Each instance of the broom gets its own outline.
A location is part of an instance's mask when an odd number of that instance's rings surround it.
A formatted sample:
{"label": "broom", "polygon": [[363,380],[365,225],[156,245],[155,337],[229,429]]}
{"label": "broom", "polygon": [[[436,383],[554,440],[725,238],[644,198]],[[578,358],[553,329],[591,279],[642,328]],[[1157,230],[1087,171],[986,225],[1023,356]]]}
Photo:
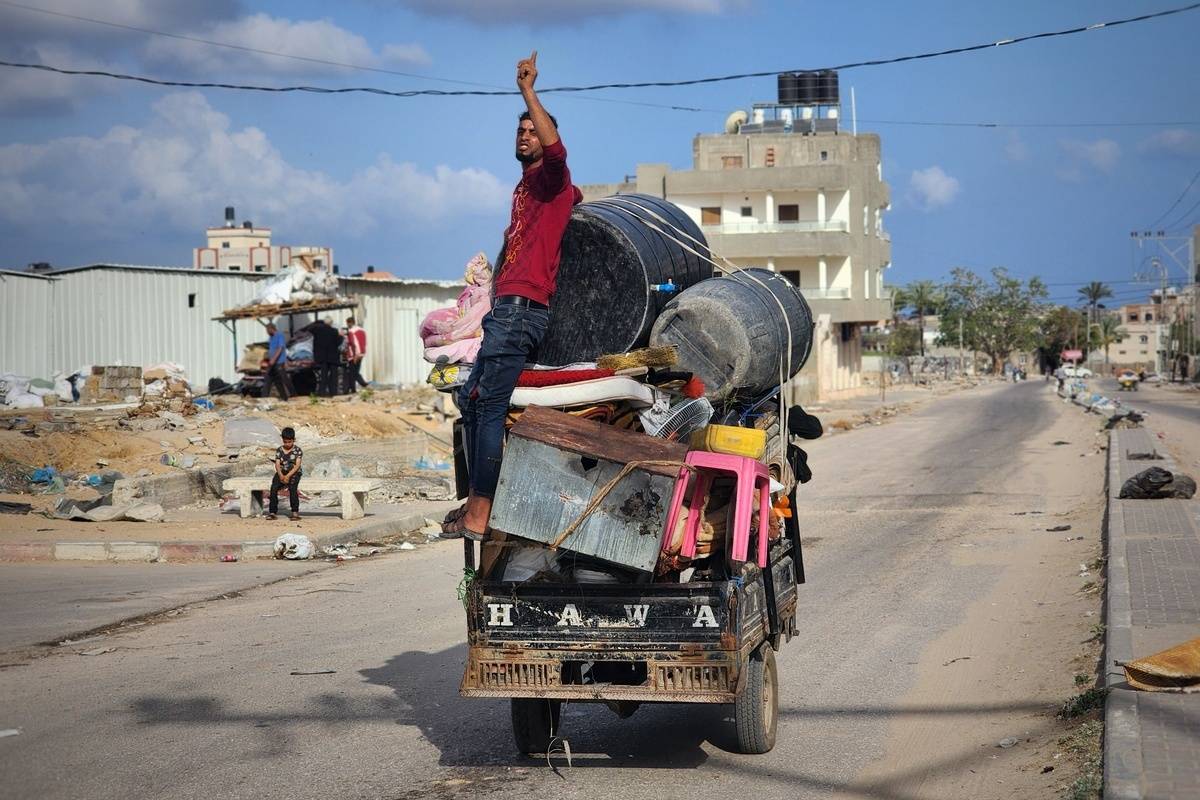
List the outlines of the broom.
{"label": "broom", "polygon": [[596,361],[598,369],[620,370],[641,367],[665,368],[675,365],[678,361],[678,351],[675,345],[643,348],[622,354],[601,355]]}

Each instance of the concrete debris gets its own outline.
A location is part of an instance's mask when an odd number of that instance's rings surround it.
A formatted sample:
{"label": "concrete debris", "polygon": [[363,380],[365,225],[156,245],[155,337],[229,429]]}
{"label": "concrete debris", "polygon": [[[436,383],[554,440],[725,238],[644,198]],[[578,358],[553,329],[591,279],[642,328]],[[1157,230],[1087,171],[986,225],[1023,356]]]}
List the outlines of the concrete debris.
{"label": "concrete debris", "polygon": [[0,738],[3,738],[20,735],[21,731],[20,729],[11,728],[9,729],[0,729]]}
{"label": "concrete debris", "polygon": [[399,550],[413,550],[417,548],[412,543],[408,542],[404,542],[399,545]]}
{"label": "concrete debris", "polygon": [[47,512],[47,516],[58,519],[93,522],[108,522],[124,520],[139,522],[159,522],[163,520],[165,513],[161,504],[144,502],[113,505],[110,494],[91,501],[82,501],[62,498],[51,512]]}
{"label": "concrete debris", "polygon": [[96,656],[114,652],[116,651],[117,647],[105,647],[103,648],[95,648],[78,652],[79,655],[86,656]]}
{"label": "concrete debris", "polygon": [[223,438],[223,446],[227,451],[238,450],[242,448],[264,446],[273,449],[279,445],[279,430],[268,418],[257,416],[248,415],[239,417],[226,419],[224,423]]}
{"label": "concrete debris", "polygon": [[1007,749],[1012,747],[1019,743],[1019,739],[1012,737],[1008,737],[999,741],[997,745],[998,747]]}
{"label": "concrete debris", "polygon": [[1047,532],[1063,532],[1071,530],[1072,526],[1068,524],[1064,525],[1060,525],[1052,527],[1046,529]]}

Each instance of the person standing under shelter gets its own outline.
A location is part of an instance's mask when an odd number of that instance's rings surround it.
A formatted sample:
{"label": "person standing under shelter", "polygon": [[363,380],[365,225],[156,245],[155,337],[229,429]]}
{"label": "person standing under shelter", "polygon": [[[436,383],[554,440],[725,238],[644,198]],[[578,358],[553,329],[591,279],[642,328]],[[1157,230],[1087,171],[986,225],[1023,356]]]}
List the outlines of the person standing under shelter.
{"label": "person standing under shelter", "polygon": [[470,495],[463,507],[447,516],[441,535],[445,538],[487,539],[489,518],[501,466],[505,420],[517,380],[527,361],[533,361],[548,326],[551,300],[556,290],[562,239],[574,205],[582,200],[582,194],[572,184],[566,160],[566,150],[559,137],[556,121],[543,107],[534,90],[537,74],[536,51],[518,63],[516,81],[527,107],[518,120],[514,155],[523,166],[523,175],[514,190],[510,224],[505,233],[503,255],[494,282],[495,301],[482,322],[483,336],[473,369],[459,394],[467,452]]}
{"label": "person standing under shelter", "polygon": [[267,370],[260,396],[264,398],[269,397],[273,386],[277,388],[280,399],[286,402],[289,398],[286,376],[287,354],[286,340],[283,334],[274,323],[269,323],[266,327],[269,337],[268,347]]}
{"label": "person standing under shelter", "polygon": [[330,323],[330,318],[316,320],[307,327],[313,338],[313,359],[316,367],[317,395],[325,397],[333,397],[337,392],[337,377],[340,360],[341,337],[337,330]]}
{"label": "person standing under shelter", "polygon": [[347,383],[349,393],[356,393],[356,385],[366,388],[369,383],[361,377],[361,367],[366,353],[367,339],[365,331],[362,327],[358,326],[354,317],[348,317],[346,321],[351,348],[351,357],[349,375]]}

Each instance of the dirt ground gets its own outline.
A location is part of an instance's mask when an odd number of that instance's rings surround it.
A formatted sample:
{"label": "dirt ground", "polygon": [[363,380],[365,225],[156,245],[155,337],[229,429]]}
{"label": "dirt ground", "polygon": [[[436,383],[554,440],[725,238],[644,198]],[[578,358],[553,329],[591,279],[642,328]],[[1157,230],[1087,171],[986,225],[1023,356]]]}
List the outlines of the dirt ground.
{"label": "dirt ground", "polygon": [[[374,392],[368,400],[359,395],[313,401],[305,396],[286,401],[236,397],[220,398],[215,413],[187,414],[188,429],[141,431],[95,427],[87,422],[84,413],[75,431],[29,434],[16,430],[0,430],[0,455],[32,467],[51,465],[59,470],[92,473],[105,469],[121,471],[128,478],[140,473],[157,474],[177,469],[159,462],[164,453],[196,456],[197,466],[218,464],[224,452],[223,435],[225,419],[237,408],[242,413],[266,417],[278,427],[293,426],[304,445],[306,436],[329,441],[367,440],[400,436],[421,428],[447,440],[450,433],[441,416],[416,410],[419,404],[433,405],[439,399],[432,389]],[[5,412],[4,419],[21,416],[38,421],[46,412]],[[193,444],[188,438],[203,437],[204,441]],[[155,412],[145,412],[141,416],[154,418]]]}

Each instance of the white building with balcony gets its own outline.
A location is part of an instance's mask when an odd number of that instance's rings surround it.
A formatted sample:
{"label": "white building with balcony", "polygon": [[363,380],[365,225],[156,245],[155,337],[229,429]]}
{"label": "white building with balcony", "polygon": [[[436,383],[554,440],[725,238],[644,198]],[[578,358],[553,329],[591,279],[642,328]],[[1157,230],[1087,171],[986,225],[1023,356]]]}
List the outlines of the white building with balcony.
{"label": "white building with balcony", "polygon": [[808,398],[830,398],[862,388],[860,328],[891,317],[891,301],[884,288],[884,272],[890,265],[890,239],[883,226],[883,213],[890,208],[889,187],[882,179],[880,138],[874,134],[853,135],[828,129],[810,133],[776,127],[764,131],[756,124],[733,133],[698,135],[693,142],[693,169],[676,171],[666,164],[639,164],[635,176],[621,183],[581,186],[586,200],[633,191],[662,197],[682,208],[701,228],[713,252],[741,266],[765,267],[788,277],[799,287],[813,309],[817,324],[814,354],[796,381]]}

